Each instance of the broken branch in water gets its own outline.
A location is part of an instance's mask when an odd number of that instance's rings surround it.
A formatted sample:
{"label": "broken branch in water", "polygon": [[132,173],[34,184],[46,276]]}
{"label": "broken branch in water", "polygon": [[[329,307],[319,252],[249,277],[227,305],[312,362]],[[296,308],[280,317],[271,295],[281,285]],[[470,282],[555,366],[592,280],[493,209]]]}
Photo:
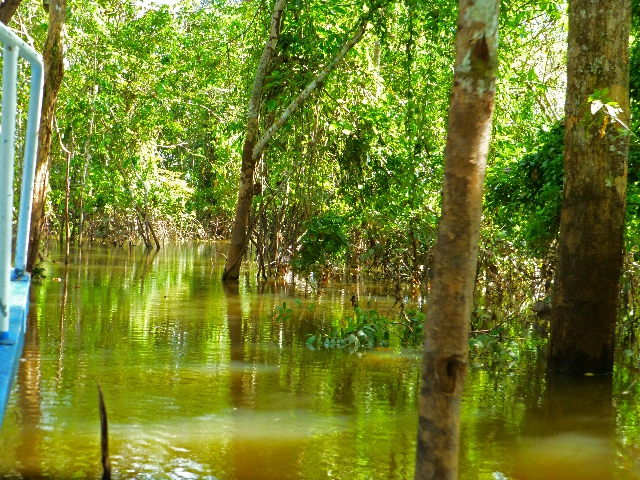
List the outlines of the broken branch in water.
{"label": "broken branch in water", "polygon": [[100,418],[101,428],[101,455],[103,470],[102,480],[111,480],[111,471],[108,447],[108,426],[106,408],[105,408],[103,396],[100,385],[98,385]]}

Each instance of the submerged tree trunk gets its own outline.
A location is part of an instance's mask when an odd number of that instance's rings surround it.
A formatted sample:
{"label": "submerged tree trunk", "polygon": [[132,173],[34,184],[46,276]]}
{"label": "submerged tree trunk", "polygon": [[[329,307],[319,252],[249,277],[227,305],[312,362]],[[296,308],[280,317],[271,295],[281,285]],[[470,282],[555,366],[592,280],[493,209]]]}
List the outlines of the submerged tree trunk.
{"label": "submerged tree trunk", "polygon": [[[73,157],[73,150],[70,150],[64,149],[66,156],[65,186],[64,222],[65,230],[65,265],[68,265],[70,250],[70,229],[69,208],[70,186],[70,175],[71,161]],[[73,149],[73,140],[69,146]],[[62,142],[61,143],[61,147],[63,147]]]}
{"label": "submerged tree trunk", "polygon": [[49,24],[46,42],[43,50],[44,70],[44,88],[42,110],[38,138],[38,146],[35,177],[29,246],[28,253],[27,270],[31,271],[37,262],[41,235],[45,219],[45,213],[46,193],[49,181],[49,165],[55,108],[58,92],[62,81],[64,68],[63,63],[63,54],[62,31],[66,16],[66,0],[51,0],[49,8]]}
{"label": "submerged tree trunk", "polygon": [[[593,2],[586,0],[571,0],[569,12],[569,22],[567,90],[565,109],[565,138],[564,187],[558,251],[558,263],[554,285],[548,368],[552,371],[571,373],[609,373],[613,370],[614,338],[617,315],[620,271],[622,266],[628,146],[629,138],[622,125],[629,125],[629,56],[630,0],[612,0],[605,2]],[[603,103],[617,102],[622,112],[614,112],[589,101],[599,92]]]}
{"label": "submerged tree trunk", "polygon": [[279,37],[281,19],[286,0],[276,0],[272,14],[270,33],[257,68],[249,104],[245,141],[243,149],[238,199],[234,221],[232,228],[230,245],[222,280],[236,280],[239,276],[241,261],[247,239],[247,231],[253,196],[254,187],[253,183],[256,161],[253,156],[253,150],[258,137],[260,102],[265,76]]}
{"label": "submerged tree trunk", "polygon": [[[246,162],[247,167],[245,171],[245,155],[249,154],[246,143],[243,152],[240,193],[232,233],[231,244],[222,280],[238,279],[241,262],[241,257],[250,234],[248,230],[248,223],[253,195],[253,173],[256,163],[270,139],[284,125],[295,110],[304,103],[314,90],[323,84],[329,75],[346,56],[349,52],[363,37],[369,20],[375,9],[380,8],[380,3],[359,19],[358,26],[353,37],[346,41],[333,59],[318,75],[288,106],[281,115],[264,133],[261,138],[257,141],[257,119],[256,122],[255,135],[252,139],[251,159]],[[242,196],[242,186],[245,179],[250,179],[251,184],[245,187],[248,191]],[[249,138],[249,128],[246,136]],[[243,202],[241,210],[241,199]],[[242,239],[242,244],[238,243]]]}
{"label": "submerged tree trunk", "polygon": [[445,159],[442,215],[438,228],[434,253],[432,285],[427,312],[419,405],[419,420],[415,479],[456,479],[458,470],[458,444],[461,397],[468,368],[468,339],[477,257],[486,161],[490,137],[495,91],[495,74],[498,64],[497,53],[499,0],[460,0],[457,31],[455,68],[451,98]]}

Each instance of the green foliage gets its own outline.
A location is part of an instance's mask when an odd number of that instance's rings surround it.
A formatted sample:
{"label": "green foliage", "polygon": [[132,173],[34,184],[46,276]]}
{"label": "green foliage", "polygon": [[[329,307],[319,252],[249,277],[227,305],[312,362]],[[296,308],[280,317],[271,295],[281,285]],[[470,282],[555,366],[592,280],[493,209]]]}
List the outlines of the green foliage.
{"label": "green foliage", "polygon": [[[164,241],[227,236],[235,206],[247,100],[269,23],[269,8],[249,2],[179,2],[173,6],[149,6],[119,0],[107,7],[102,1],[91,0],[74,4],[69,10],[65,80],[58,103],[59,139],[54,139],[52,157],[50,227],[60,227],[64,205],[65,159],[59,140],[72,152],[70,194],[72,230],[77,235],[81,216],[85,223],[85,238],[138,242],[142,209]],[[384,3],[370,20],[370,30],[339,67],[275,136],[255,175],[266,193],[255,202],[267,204],[257,224],[260,247],[278,255],[264,263],[293,265],[299,272],[323,274],[333,266],[348,265],[425,285],[438,217],[457,10],[456,2],[426,3],[420,0]],[[532,149],[537,128],[546,121],[536,107],[540,99],[557,91],[556,59],[564,57],[557,46],[563,44],[562,9],[555,3],[533,4],[518,0],[505,3],[500,17],[502,41],[495,147],[502,157],[521,158],[522,148]],[[354,19],[373,6],[370,2],[343,3],[311,0],[288,6],[263,94],[262,131],[333,57],[352,32]],[[26,29],[42,44],[47,27],[34,3],[25,14]],[[545,68],[531,66],[539,56],[545,57]]]}
{"label": "green foliage", "polygon": [[424,314],[416,310],[411,310],[401,313],[394,319],[387,318],[374,309],[366,310],[355,307],[352,315],[346,317],[341,325],[327,335],[318,334],[307,336],[307,346],[323,346],[327,348],[338,348],[351,347],[357,349],[362,346],[368,348],[389,346],[392,341],[392,337],[396,338],[400,345],[416,347],[422,345],[424,326]]}
{"label": "green foliage", "polygon": [[534,152],[524,156],[515,163],[501,169],[491,169],[487,176],[485,204],[487,211],[506,235],[519,242],[535,255],[543,255],[557,236],[559,225],[562,196],[564,137],[564,125],[560,121],[547,132],[539,131],[538,145]]}
{"label": "green foliage", "polygon": [[[628,166],[627,209],[625,223],[627,243],[627,250],[631,252],[635,261],[640,261],[640,141],[639,137],[640,133],[640,41],[637,37],[630,48],[630,92],[631,114],[631,130]],[[636,35],[640,32],[636,31]]]}
{"label": "green foliage", "polygon": [[[85,239],[139,243],[145,215],[163,241],[227,237],[237,200],[238,174],[246,124],[246,108],[258,60],[268,33],[269,5],[249,2],[178,2],[172,6],[155,6],[119,0],[112,4],[91,0],[76,3],[69,10],[65,79],[58,102],[58,129],[53,142],[49,220],[51,231],[59,230],[63,218],[66,160],[60,141],[72,152],[70,188],[72,235],[77,236],[83,217]],[[334,266],[409,282],[426,292],[440,204],[457,11],[457,2],[387,1],[371,17],[369,30],[343,62],[273,138],[254,172],[262,193],[255,200],[253,240],[259,257],[274,276],[287,266],[322,279]],[[490,233],[492,245],[526,246],[534,254],[545,251],[556,235],[561,177],[561,134],[556,121],[562,108],[566,13],[563,4],[511,0],[503,4],[500,17],[501,43],[494,134],[491,146],[484,238]],[[287,5],[275,54],[265,81],[260,129],[262,133],[330,60],[353,32],[354,21],[373,4],[310,0]],[[25,28],[40,46],[46,34],[46,23],[34,3],[24,13]],[[630,208],[640,204],[640,198],[630,197]],[[632,89],[639,68],[632,68]]]}
{"label": "green foliage", "polygon": [[[283,302],[281,306],[276,306],[273,313],[271,315],[272,320],[278,322],[285,322],[291,319],[291,316],[293,312],[292,308],[288,308],[286,302]],[[297,300],[296,303],[300,303]]]}
{"label": "green foliage", "polygon": [[[640,99],[640,38],[636,38],[630,48],[630,75],[629,90],[632,107],[632,114],[637,117]],[[637,122],[639,119],[635,118]]]}
{"label": "green foliage", "polygon": [[521,344],[514,340],[505,336],[505,327],[500,325],[485,333],[470,337],[469,342],[470,354],[472,361],[476,361],[482,357],[490,357],[494,360],[512,362],[518,358],[521,350]]}
{"label": "green foliage", "polygon": [[345,221],[340,217],[332,213],[328,213],[312,218],[304,224],[305,231],[300,240],[300,248],[294,257],[293,266],[294,270],[301,273],[313,273],[321,275],[327,272],[334,263],[338,262],[346,250],[349,244],[345,231]]}

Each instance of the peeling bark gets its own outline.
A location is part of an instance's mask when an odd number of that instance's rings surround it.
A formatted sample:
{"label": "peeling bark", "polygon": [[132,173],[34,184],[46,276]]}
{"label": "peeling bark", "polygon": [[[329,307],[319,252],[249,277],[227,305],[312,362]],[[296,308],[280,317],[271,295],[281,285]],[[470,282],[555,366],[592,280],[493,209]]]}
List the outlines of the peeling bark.
{"label": "peeling bark", "polygon": [[571,0],[569,10],[569,30],[567,60],[567,93],[565,107],[565,139],[564,184],[557,266],[553,296],[548,368],[552,371],[580,374],[589,373],[599,374],[612,372],[613,368],[620,274],[623,260],[623,242],[629,137],[618,122],[601,111],[592,114],[588,97],[597,90],[608,90],[607,97],[618,103],[622,110],[617,119],[629,126],[629,56],[630,0],[609,0],[605,2],[592,2],[588,0]]}
{"label": "peeling bark", "polygon": [[486,161],[490,137],[495,93],[495,73],[497,69],[498,22],[499,0],[461,0],[459,6],[455,69],[451,98],[445,161],[442,216],[438,227],[433,262],[433,278],[425,324],[425,335],[419,408],[419,422],[416,460],[415,479],[456,479],[458,471],[458,444],[461,398],[468,367],[468,338],[476,268]]}

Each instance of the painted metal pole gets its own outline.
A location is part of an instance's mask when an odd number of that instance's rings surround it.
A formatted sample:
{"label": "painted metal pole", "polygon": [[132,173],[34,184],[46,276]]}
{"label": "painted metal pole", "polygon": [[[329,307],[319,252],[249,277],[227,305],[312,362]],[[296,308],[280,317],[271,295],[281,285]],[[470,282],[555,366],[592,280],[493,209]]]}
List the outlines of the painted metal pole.
{"label": "painted metal pole", "polygon": [[16,247],[15,268],[15,275],[19,277],[24,273],[26,267],[32,205],[38,138],[38,131],[40,123],[43,84],[44,80],[42,61],[32,63],[30,95],[24,154],[23,173],[21,188],[19,216]]}
{"label": "painted metal pole", "polygon": [[0,171],[4,175],[0,175],[0,340],[8,339],[9,321],[10,288],[11,274],[10,270],[12,237],[13,185],[15,142],[15,123],[17,96],[17,67],[19,48],[15,45],[9,45],[4,46],[3,56],[2,107],[0,141]]}
{"label": "painted metal pole", "polygon": [[43,60],[40,54],[36,52],[34,48],[29,45],[4,24],[0,23],[0,40],[5,46],[14,45],[19,47],[19,55],[26,60],[33,66],[38,65],[43,69]]}
{"label": "painted metal pole", "polygon": [[17,80],[18,54],[30,62],[32,68],[30,97],[25,145],[24,164],[19,216],[16,261],[16,276],[20,276],[25,268],[32,198],[33,182],[35,171],[35,159],[37,151],[37,135],[39,127],[42,98],[44,64],[41,56],[4,24],[0,24],[0,42],[4,43],[2,89],[2,109],[0,139],[0,341],[7,340],[9,327],[10,284],[12,277],[11,260],[13,206],[13,188],[15,141],[15,122],[17,102]]}

